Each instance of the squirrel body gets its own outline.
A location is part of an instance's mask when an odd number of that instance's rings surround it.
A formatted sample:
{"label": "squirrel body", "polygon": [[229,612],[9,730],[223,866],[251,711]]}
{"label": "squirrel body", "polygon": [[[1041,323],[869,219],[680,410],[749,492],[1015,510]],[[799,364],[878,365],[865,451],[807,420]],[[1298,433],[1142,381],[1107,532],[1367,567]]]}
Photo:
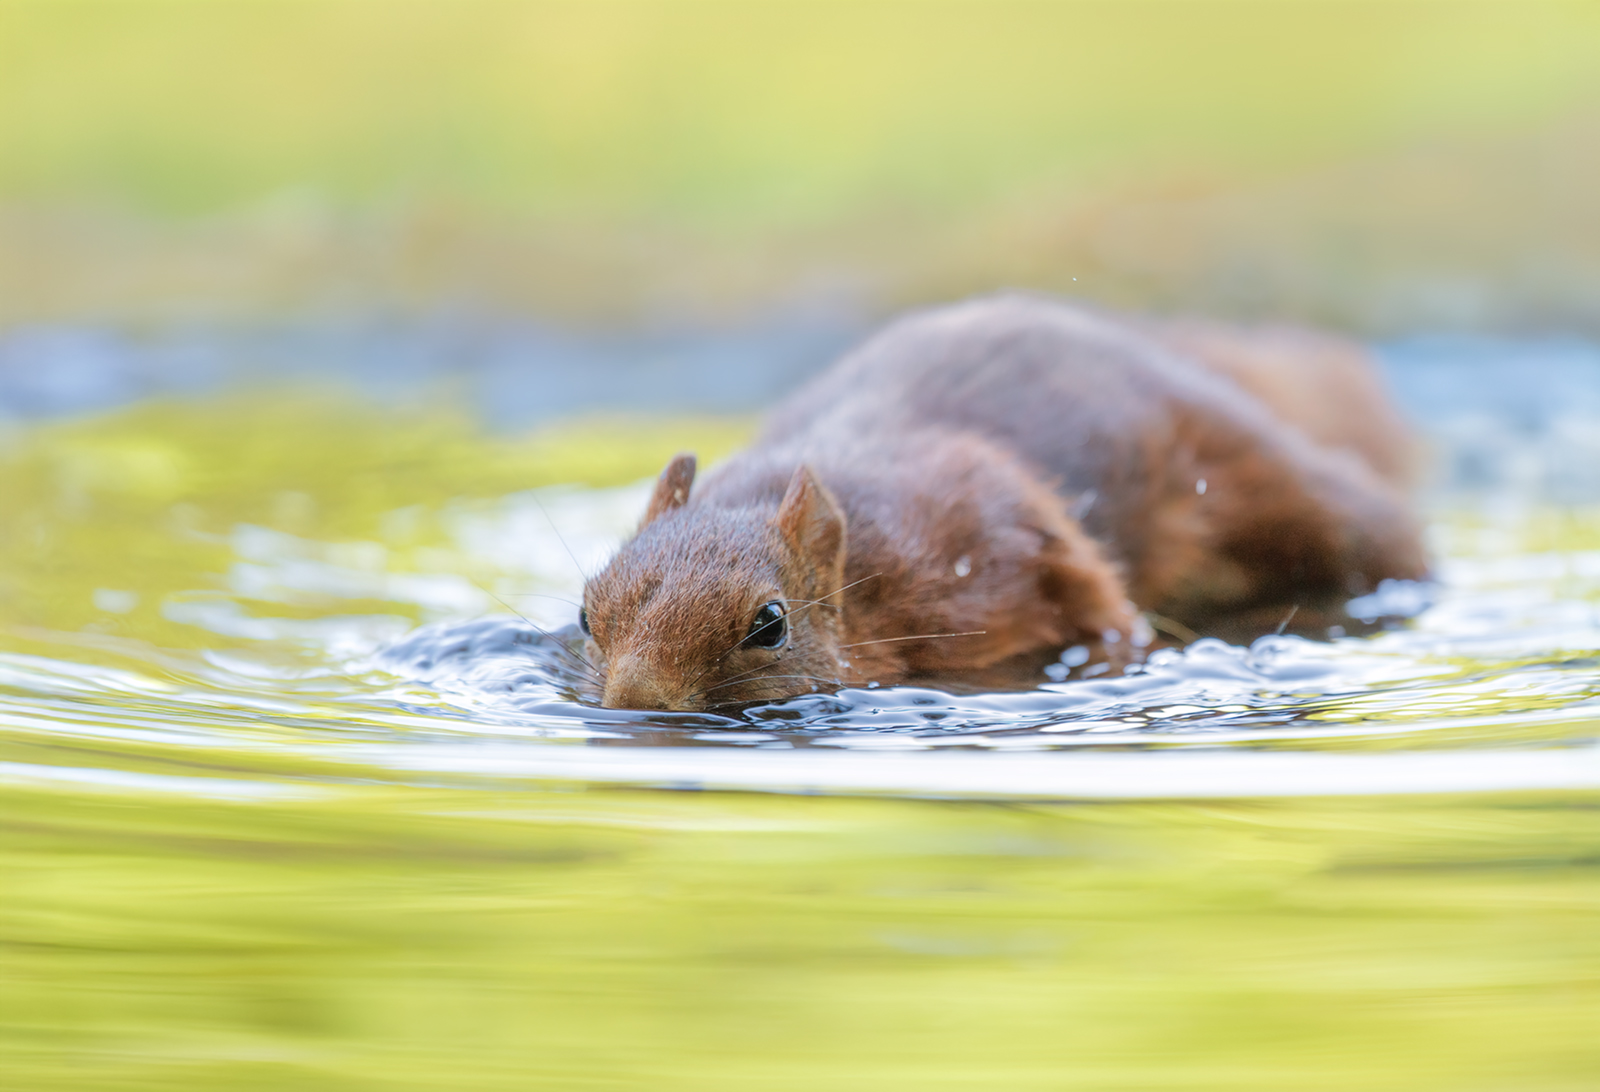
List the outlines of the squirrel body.
{"label": "squirrel body", "polygon": [[1362,352],[1338,340],[1300,332],[1117,320],[1054,299],[1006,294],[916,313],[889,325],[778,406],[752,445],[695,485],[693,456],[678,456],[662,474],[638,532],[585,587],[583,622],[590,656],[604,673],[603,705],[693,711],[867,683],[937,680],[981,685],[1031,679],[1068,647],[1116,664],[1137,657],[1144,610],[1176,632],[1271,629],[1287,610],[1330,611],[1388,578],[1421,579],[1428,573],[1419,530],[1404,498],[1410,441]]}

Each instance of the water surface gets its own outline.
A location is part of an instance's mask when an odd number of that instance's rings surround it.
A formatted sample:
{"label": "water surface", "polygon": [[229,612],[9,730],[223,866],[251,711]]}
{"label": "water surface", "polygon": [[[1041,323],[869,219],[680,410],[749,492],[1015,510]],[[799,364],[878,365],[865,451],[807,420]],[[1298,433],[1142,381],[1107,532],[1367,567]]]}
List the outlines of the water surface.
{"label": "water surface", "polygon": [[1208,638],[1132,670],[1001,695],[869,687],[713,715],[635,715],[577,703],[558,643],[582,581],[642,510],[646,477],[682,445],[716,459],[748,433],[745,417],[600,421],[489,433],[471,410],[294,390],[217,377],[161,398],[100,398],[92,416],[14,400],[0,453],[6,503],[0,549],[0,726],[6,896],[0,908],[7,1080],[20,1088],[1248,1088],[1583,1089],[1600,1076],[1600,883],[1600,481],[1600,356],[1581,344],[1415,342],[1389,348],[1392,379],[1433,444],[1427,504],[1439,583],[1394,587],[1352,609],[1374,619],[1370,632],[1264,638],[1245,648]]}

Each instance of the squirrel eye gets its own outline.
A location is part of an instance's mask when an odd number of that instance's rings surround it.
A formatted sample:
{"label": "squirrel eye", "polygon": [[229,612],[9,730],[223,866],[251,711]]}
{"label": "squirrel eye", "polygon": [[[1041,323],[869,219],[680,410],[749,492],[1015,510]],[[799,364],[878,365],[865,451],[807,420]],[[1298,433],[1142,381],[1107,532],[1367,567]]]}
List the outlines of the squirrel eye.
{"label": "squirrel eye", "polygon": [[579,619],[578,617],[579,627],[585,636],[592,636],[588,614],[586,608],[580,608]]}
{"label": "squirrel eye", "polygon": [[757,613],[741,646],[747,648],[778,649],[786,643],[788,627],[782,603],[778,601],[772,601],[763,605]]}

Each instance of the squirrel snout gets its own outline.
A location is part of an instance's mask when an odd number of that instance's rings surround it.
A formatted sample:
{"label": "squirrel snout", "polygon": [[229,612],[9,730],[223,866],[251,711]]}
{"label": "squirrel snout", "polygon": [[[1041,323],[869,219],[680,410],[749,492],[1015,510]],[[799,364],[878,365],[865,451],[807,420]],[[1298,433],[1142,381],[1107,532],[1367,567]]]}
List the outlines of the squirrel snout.
{"label": "squirrel snout", "polygon": [[684,695],[665,685],[659,667],[637,656],[625,654],[613,659],[607,666],[606,681],[601,700],[602,706],[608,708],[679,711],[698,709],[700,704],[686,700]]}

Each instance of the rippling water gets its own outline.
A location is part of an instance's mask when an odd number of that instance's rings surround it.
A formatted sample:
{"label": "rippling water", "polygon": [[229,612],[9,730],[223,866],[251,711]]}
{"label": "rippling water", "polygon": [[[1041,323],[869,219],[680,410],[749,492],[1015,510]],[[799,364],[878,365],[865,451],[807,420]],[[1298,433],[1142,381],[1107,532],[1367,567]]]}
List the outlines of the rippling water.
{"label": "rippling water", "polygon": [[[8,728],[56,746],[93,746],[99,761],[81,766],[9,764],[9,776],[176,788],[173,772],[140,772],[160,758],[186,768],[197,753],[253,766],[268,757],[283,770],[261,780],[193,781],[192,791],[272,794],[320,783],[339,764],[352,776],[408,784],[443,774],[462,780],[552,776],[656,785],[953,792],[992,796],[1214,796],[1600,786],[1600,752],[1593,743],[1600,700],[1600,549],[1444,555],[1429,604],[1407,623],[1363,638],[1262,637],[1246,649],[1208,637],[1182,650],[1162,649],[1124,675],[1047,683],[1030,692],[956,695],[915,687],[857,689],[745,708],[735,715],[627,713],[580,704],[565,657],[577,634],[510,615],[497,600],[540,599],[522,613],[552,622],[571,614],[577,579],[545,578],[550,536],[526,530],[548,513],[585,532],[624,534],[646,497],[641,487],[591,493],[560,490],[512,498],[459,520],[458,544],[469,567],[513,542],[524,557],[495,559],[540,592],[489,593],[457,573],[390,573],[379,544],[326,543],[247,526],[228,539],[236,560],[215,587],[170,594],[158,606],[162,621],[194,629],[198,649],[162,649],[126,634],[22,632],[0,659]],[[80,588],[105,613],[138,610],[139,590]],[[399,603],[423,614],[455,615],[409,632],[409,618],[374,605]],[[296,757],[316,765],[310,778],[294,768]],[[1439,524],[1441,543],[1463,527]]]}
{"label": "rippling water", "polygon": [[1585,347],[1415,343],[1389,350],[1396,387],[1423,421],[1436,454],[1428,507],[1439,580],[1356,604],[1373,631],[1161,650],[1129,673],[1047,683],[1028,693],[958,694],[909,687],[850,690],[716,715],[633,715],[578,703],[562,658],[582,577],[638,518],[648,474],[680,444],[726,453],[745,431],[741,421],[598,422],[509,439],[441,409],[370,408],[339,396],[220,394],[135,403],[97,417],[23,420],[4,435],[5,524],[0,546],[0,776],[5,786],[4,1014],[11,1071],[25,1087],[828,1087],[1587,1088],[1597,1076],[1600,724],[1600,359]]}

